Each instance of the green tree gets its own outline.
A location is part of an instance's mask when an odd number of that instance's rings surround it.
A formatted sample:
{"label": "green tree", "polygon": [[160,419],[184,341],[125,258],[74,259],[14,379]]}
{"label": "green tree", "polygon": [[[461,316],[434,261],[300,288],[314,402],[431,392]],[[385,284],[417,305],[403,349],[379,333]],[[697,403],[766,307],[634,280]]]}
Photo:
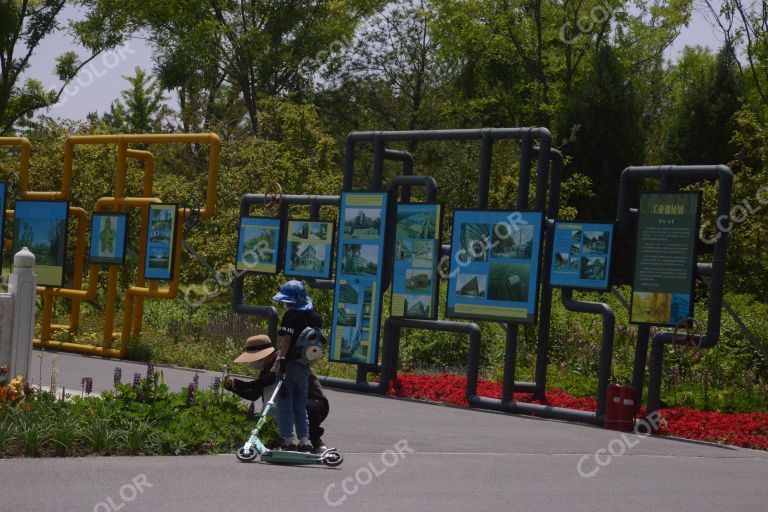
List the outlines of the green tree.
{"label": "green tree", "polygon": [[91,54],[83,61],[72,51],[57,56],[55,71],[57,76],[63,83],[58,90],[46,90],[40,81],[32,79],[22,80],[22,76],[29,67],[31,57],[45,38],[60,27],[63,8],[67,5],[77,5],[79,1],[53,0],[0,0],[0,134],[9,134],[20,121],[29,119],[35,111],[52,105],[58,101],[70,81],[76,77],[79,71],[104,51],[117,46],[123,41],[125,24],[121,18],[104,18],[95,13],[89,13],[83,20],[69,23],[69,28],[76,42]]}
{"label": "green tree", "polygon": [[131,84],[130,88],[121,92],[122,101],[118,99],[111,106],[110,113],[105,116],[105,121],[113,126],[119,131],[129,133],[148,133],[161,131],[161,124],[164,116],[169,113],[169,109],[164,105],[165,98],[158,82],[154,80],[140,67],[136,67],[134,77],[123,77]]}
{"label": "green tree", "polygon": [[338,39],[352,37],[359,20],[383,2],[376,0],[306,0],[287,2],[268,0],[180,0],[104,2],[97,0],[86,0],[93,8],[112,16],[133,16],[137,24],[147,31],[150,41],[157,50],[158,64],[163,82],[168,87],[184,87],[183,100],[201,101],[188,95],[207,91],[206,105],[210,106],[224,84],[228,84],[237,91],[245,109],[251,134],[258,135],[260,131],[259,106],[261,99],[305,92],[319,66],[316,56],[325,51]]}
{"label": "green tree", "polygon": [[[319,99],[331,110],[339,109],[345,117],[342,121],[344,125],[339,134],[357,129],[419,130],[436,128],[442,122],[442,106],[448,99],[446,88],[451,79],[451,71],[439,54],[439,49],[431,31],[434,13],[426,0],[400,0],[369,20],[358,32],[352,45],[339,55],[338,59],[331,61],[325,74],[325,94]],[[410,151],[415,150],[415,144],[411,144]]]}
{"label": "green tree", "polygon": [[744,90],[732,46],[726,43],[716,56],[701,48],[687,48],[681,60],[670,74],[673,84],[671,114],[667,123],[660,163],[679,164],[710,164],[727,163],[734,157],[735,149],[731,139],[737,126],[733,116],[743,105]]}
{"label": "green tree", "polygon": [[640,111],[634,91],[613,49],[607,45],[603,45],[593,59],[591,73],[585,75],[566,102],[557,132],[561,134],[570,134],[569,140],[561,147],[569,161],[565,175],[572,175],[577,172],[587,176],[592,183],[593,196],[600,199],[587,198],[577,199],[575,204],[579,210],[580,218],[606,219],[615,217],[619,178],[623,169],[629,165],[642,163],[644,146],[640,129]]}

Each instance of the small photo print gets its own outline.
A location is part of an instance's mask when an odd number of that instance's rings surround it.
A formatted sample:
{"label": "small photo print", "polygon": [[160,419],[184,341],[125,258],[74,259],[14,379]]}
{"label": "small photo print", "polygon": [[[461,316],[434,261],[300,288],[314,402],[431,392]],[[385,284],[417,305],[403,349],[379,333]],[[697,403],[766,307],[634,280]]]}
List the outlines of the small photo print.
{"label": "small photo print", "polygon": [[310,223],[306,222],[291,222],[291,234],[294,238],[304,240],[308,240],[310,235]]}
{"label": "small photo print", "polygon": [[326,251],[327,245],[318,243],[308,243],[290,242],[290,250],[289,271],[298,272],[306,271],[309,272],[320,272],[324,269],[326,258]]}
{"label": "small photo print", "polygon": [[[272,264],[276,261],[277,255],[278,229],[276,226],[264,225],[267,221],[262,221],[259,219],[244,218],[241,220],[240,233],[240,238],[238,250],[238,269],[245,270],[250,270],[257,269],[259,265]],[[261,221],[262,225],[258,225]]]}
{"label": "small photo print", "polygon": [[610,235],[610,233],[606,231],[584,231],[582,246],[585,254],[606,254],[608,250]]}
{"label": "small photo print", "polygon": [[569,252],[556,252],[554,258],[554,267],[555,271],[562,272],[576,272],[578,269],[578,258],[570,256]]}
{"label": "small photo print", "polygon": [[337,312],[337,325],[344,326],[355,326],[358,324],[359,314],[359,308],[345,304],[339,304]]}
{"label": "small photo print", "polygon": [[149,268],[162,268],[164,269],[170,267],[170,248],[167,246],[160,246],[156,247],[149,247]]}
{"label": "small photo print", "polygon": [[381,209],[371,208],[365,208],[349,207],[345,209],[345,214],[343,231],[345,238],[374,240],[380,238],[381,218]]}
{"label": "small photo print", "polygon": [[174,210],[157,208],[150,210],[152,216],[150,220],[150,242],[157,243],[170,243],[173,229],[174,214]]}
{"label": "small photo print", "polygon": [[395,244],[395,260],[399,262],[407,261],[411,261],[413,255],[412,242],[404,240],[397,240]]}
{"label": "small photo print", "polygon": [[422,268],[431,268],[433,265],[433,259],[435,244],[434,240],[415,240],[412,245],[413,249],[412,266]]}
{"label": "small photo print", "polygon": [[411,295],[409,294],[404,296],[404,316],[411,318],[423,318],[428,319],[432,317],[431,295]]}
{"label": "small photo print", "polygon": [[573,243],[577,243],[577,244],[581,243],[581,238],[582,234],[581,230],[576,230],[571,232],[571,242]]}
{"label": "small photo print", "polygon": [[488,261],[488,250],[490,243],[490,238],[491,224],[466,223],[461,225],[460,232],[460,244],[459,259],[463,262],[483,262]]}
{"label": "small photo print", "polygon": [[456,277],[456,296],[475,298],[480,297],[485,297],[487,289],[487,276],[482,274],[469,274],[459,273]]}
{"label": "small photo print", "polygon": [[509,302],[528,302],[528,285],[530,277],[531,264],[526,263],[490,263],[490,284],[488,294],[488,299]]}
{"label": "small photo print", "polygon": [[668,293],[634,291],[632,297],[632,302],[631,321],[639,323],[664,324],[670,324],[670,314],[672,299],[672,294]]}
{"label": "small photo print", "polygon": [[339,302],[347,304],[359,304],[362,295],[360,285],[356,283],[347,283],[340,286],[339,297]]}
{"label": "small photo print", "polygon": [[341,273],[347,275],[365,275],[376,276],[378,271],[378,245],[368,245],[345,243],[342,249],[342,266]]}
{"label": "small photo print", "polygon": [[525,224],[517,225],[513,225],[506,223],[501,223],[493,225],[493,232],[491,248],[491,256],[496,259],[530,259],[532,254],[532,248],[534,236],[534,226]]}
{"label": "small photo print", "polygon": [[581,256],[581,263],[580,278],[588,280],[599,280],[601,281],[606,279],[606,256],[591,257],[587,256]]}
{"label": "small photo print", "polygon": [[435,212],[424,212],[402,211],[397,213],[397,219],[396,234],[397,238],[420,239],[434,239],[436,230],[435,217]]}
{"label": "small photo print", "polygon": [[309,239],[311,240],[326,241],[328,237],[329,225],[330,224],[322,222],[324,223],[310,223],[309,230]]}
{"label": "small photo print", "polygon": [[430,270],[412,269],[406,270],[405,289],[407,292],[414,293],[421,293],[423,294],[432,292],[432,278]]}

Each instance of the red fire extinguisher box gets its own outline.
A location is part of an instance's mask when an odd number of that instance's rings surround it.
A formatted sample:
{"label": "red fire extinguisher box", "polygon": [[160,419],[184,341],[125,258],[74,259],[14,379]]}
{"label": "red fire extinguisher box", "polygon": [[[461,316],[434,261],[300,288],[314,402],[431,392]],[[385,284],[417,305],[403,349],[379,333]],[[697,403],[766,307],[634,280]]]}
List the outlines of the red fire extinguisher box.
{"label": "red fire extinguisher box", "polygon": [[607,398],[605,420],[605,428],[618,431],[629,432],[633,430],[635,425],[635,416],[636,390],[631,384],[617,384],[613,383],[608,385],[607,392]]}

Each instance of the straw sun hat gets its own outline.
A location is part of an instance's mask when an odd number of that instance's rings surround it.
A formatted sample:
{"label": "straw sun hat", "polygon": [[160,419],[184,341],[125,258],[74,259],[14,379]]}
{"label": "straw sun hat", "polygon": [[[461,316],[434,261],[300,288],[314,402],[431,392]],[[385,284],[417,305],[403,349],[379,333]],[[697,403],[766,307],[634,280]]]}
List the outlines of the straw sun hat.
{"label": "straw sun hat", "polygon": [[237,363],[250,363],[264,360],[276,351],[270,339],[267,335],[260,334],[249,337],[246,341],[245,351],[233,361]]}

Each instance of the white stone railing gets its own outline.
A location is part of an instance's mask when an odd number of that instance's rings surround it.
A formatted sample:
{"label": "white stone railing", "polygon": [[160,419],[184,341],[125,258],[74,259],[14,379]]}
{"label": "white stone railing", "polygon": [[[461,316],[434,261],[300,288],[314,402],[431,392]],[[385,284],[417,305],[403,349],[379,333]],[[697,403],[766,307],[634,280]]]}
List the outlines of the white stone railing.
{"label": "white stone railing", "polygon": [[0,293],[0,368],[6,369],[6,375],[0,376],[0,380],[10,379],[20,374],[27,380],[30,376],[36,307],[36,293],[37,277],[34,273],[35,256],[25,247],[14,256],[14,268],[9,278],[8,293]]}

